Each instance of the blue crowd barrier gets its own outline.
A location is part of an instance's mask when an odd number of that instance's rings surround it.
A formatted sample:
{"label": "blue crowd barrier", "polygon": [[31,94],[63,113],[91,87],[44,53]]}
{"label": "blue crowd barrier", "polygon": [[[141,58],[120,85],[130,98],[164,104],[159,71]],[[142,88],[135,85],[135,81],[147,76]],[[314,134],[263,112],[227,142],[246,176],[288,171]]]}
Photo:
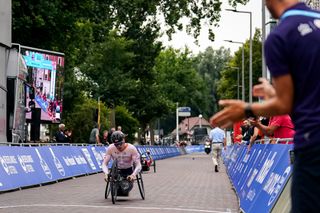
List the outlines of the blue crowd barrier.
{"label": "blue crowd barrier", "polygon": [[[30,146],[26,147],[22,146],[0,146],[0,192],[5,191],[12,190],[29,186],[42,184],[81,175],[96,173],[102,171],[102,163],[107,147],[90,145],[78,146],[51,146]],[[145,152],[149,150],[154,159],[157,160],[168,158],[180,155],[180,149],[177,147],[163,146],[136,146],[140,153]],[[113,162],[109,162],[109,168]]]}
{"label": "blue crowd barrier", "polygon": [[204,152],[204,144],[199,144],[201,145],[194,145],[186,146],[185,148],[187,153],[190,154],[196,152]]}
{"label": "blue crowd barrier", "polygon": [[223,153],[223,158],[228,175],[239,198],[241,208],[243,212],[257,212],[262,213],[271,211],[289,178],[292,172],[292,168],[289,157],[289,151],[294,148],[292,145],[278,144],[269,144],[265,145],[261,144],[255,144],[248,153],[246,145],[235,145],[228,147],[227,151]]}

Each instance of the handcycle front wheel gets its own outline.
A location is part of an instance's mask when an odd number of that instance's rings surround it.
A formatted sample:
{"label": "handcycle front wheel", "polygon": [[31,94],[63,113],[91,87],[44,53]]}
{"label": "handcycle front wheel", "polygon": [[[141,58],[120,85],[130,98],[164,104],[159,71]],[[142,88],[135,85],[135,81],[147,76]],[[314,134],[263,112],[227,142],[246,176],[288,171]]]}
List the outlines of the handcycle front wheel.
{"label": "handcycle front wheel", "polygon": [[[110,174],[109,182],[110,184],[110,189],[112,201],[112,202],[114,205],[117,199],[117,194],[119,186],[119,171],[117,165],[117,160],[114,160],[112,166]],[[108,195],[108,192],[107,193]]]}
{"label": "handcycle front wheel", "polygon": [[145,197],[145,193],[143,181],[141,172],[138,173],[136,178],[137,182],[141,197],[144,201]]}

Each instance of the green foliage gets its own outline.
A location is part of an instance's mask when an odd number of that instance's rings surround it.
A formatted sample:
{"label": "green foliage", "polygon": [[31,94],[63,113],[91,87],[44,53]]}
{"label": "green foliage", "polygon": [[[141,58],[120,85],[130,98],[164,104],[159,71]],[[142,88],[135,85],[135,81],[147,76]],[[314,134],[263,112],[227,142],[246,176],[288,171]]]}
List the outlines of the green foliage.
{"label": "green foliage", "polygon": [[175,103],[178,102],[180,106],[188,106],[192,108],[194,114],[202,113],[203,109],[208,108],[208,93],[206,85],[201,77],[193,67],[193,59],[189,53],[187,49],[183,52],[178,50],[174,50],[170,48],[160,54],[156,61],[156,65],[154,69],[157,73],[157,81],[159,85],[159,89],[170,102],[171,108],[173,111],[175,108]]}
{"label": "green foliage", "polygon": [[139,123],[137,119],[132,116],[132,115],[125,106],[117,106],[115,109],[115,113],[116,117],[115,117],[117,125],[122,127],[122,131],[126,134],[127,134],[126,141],[132,143],[133,143],[134,139],[134,134],[138,131],[139,125]]}
{"label": "green foliage", "polygon": [[213,50],[210,46],[203,52],[198,54],[195,59],[194,65],[199,73],[202,77],[204,81],[204,83],[207,87],[209,91],[209,108],[202,114],[209,116],[218,111],[218,101],[219,97],[217,91],[218,83],[221,77],[221,72],[227,64],[231,59],[230,50],[222,47],[217,50]]}
{"label": "green foliage", "polygon": [[[64,119],[74,129],[74,137],[81,142],[87,141],[88,133],[91,129],[91,114],[90,110],[94,104],[86,97],[91,97],[95,99],[99,96],[109,106],[125,106],[139,122],[141,126],[145,126],[149,123],[171,111],[175,102],[191,106],[197,112],[209,112],[208,91],[205,84],[192,67],[194,62],[188,57],[188,53],[180,53],[174,56],[163,57],[169,60],[164,72],[158,76],[158,71],[162,69],[155,67],[156,63],[165,66],[165,62],[157,62],[164,56],[159,56],[162,49],[162,44],[156,41],[161,35],[159,14],[164,16],[165,30],[169,37],[178,30],[185,30],[196,38],[200,35],[201,22],[208,22],[210,27],[208,37],[214,40],[213,27],[219,22],[221,6],[221,0],[205,1],[182,0],[166,1],[152,0],[148,1],[138,0],[83,0],[79,1],[69,0],[32,0],[28,1],[12,0],[13,17],[12,21],[13,29],[13,42],[39,48],[64,52],[66,61],[64,91]],[[182,20],[186,16],[190,21],[187,26],[182,26]],[[247,1],[241,0],[233,0],[232,3],[242,3]],[[79,78],[75,73],[83,74]],[[118,31],[111,32],[114,28]]]}
{"label": "green foliage", "polygon": [[[218,94],[220,97],[220,99],[231,99],[229,98],[236,99],[237,97],[237,70],[228,68],[225,68],[222,73],[222,76],[218,86]],[[252,55],[252,60],[253,85],[258,84],[258,78],[262,76],[262,72],[261,57],[262,57],[261,52],[262,45],[261,44],[261,32],[257,29],[253,38]],[[244,47],[244,59],[245,57],[244,70],[245,96],[245,100],[249,101],[249,44],[249,40],[246,40]],[[235,56],[231,59],[228,65],[230,67],[237,67],[242,68],[242,48],[241,46],[237,52],[235,52]],[[240,73],[240,85],[242,81]],[[240,97],[242,97],[241,90],[240,88]]]}
{"label": "green foliage", "polygon": [[[98,105],[97,101],[83,97],[82,102],[74,106],[73,112],[68,115],[65,122],[67,128],[72,130],[72,137],[74,143],[87,143],[89,139],[90,133],[95,123],[94,118],[94,114],[96,109],[98,109]],[[108,112],[107,108],[105,107],[103,103],[100,103],[100,119],[101,123],[100,126],[100,130],[104,130],[109,128],[109,122],[107,122]]]}

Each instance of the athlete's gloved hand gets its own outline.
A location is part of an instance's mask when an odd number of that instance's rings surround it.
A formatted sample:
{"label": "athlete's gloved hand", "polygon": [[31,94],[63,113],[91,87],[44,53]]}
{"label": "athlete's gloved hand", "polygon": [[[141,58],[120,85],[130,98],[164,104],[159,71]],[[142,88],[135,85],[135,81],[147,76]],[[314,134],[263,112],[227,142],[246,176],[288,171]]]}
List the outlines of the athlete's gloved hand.
{"label": "athlete's gloved hand", "polygon": [[104,179],[107,183],[108,179],[108,173],[105,173],[104,178]]}
{"label": "athlete's gloved hand", "polygon": [[127,178],[127,180],[132,181],[130,182],[134,181],[135,177],[135,175],[133,173],[131,176],[130,174]]}

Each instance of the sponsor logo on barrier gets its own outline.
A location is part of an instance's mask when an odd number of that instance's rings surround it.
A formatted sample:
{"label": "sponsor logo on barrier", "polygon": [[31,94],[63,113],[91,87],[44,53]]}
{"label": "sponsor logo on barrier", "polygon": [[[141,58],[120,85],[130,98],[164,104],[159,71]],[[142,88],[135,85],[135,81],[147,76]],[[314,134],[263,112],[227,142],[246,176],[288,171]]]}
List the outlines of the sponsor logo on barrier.
{"label": "sponsor logo on barrier", "polygon": [[278,175],[280,174],[272,173],[268,181],[263,188],[263,190],[270,194],[270,198],[268,202],[268,206],[270,206],[273,202],[277,196],[281,189],[283,184],[285,183],[285,181],[290,173],[292,167],[288,166],[282,175],[283,176]]}
{"label": "sponsor logo on barrier", "polygon": [[83,156],[79,155],[75,155],[77,156],[73,156],[73,157],[78,165],[87,165],[88,164],[86,160]]}
{"label": "sponsor logo on barrier", "polygon": [[10,175],[14,174],[18,174],[18,172],[15,166],[13,165],[9,165],[12,164],[16,164],[18,163],[15,157],[16,156],[2,156],[1,158],[0,156],[0,161],[2,165],[2,166],[7,174]]}
{"label": "sponsor logo on barrier", "polygon": [[55,155],[52,149],[53,148],[49,148],[50,151],[52,155],[54,162],[55,165],[57,169],[61,176],[65,176],[65,171],[63,166],[60,161]]}
{"label": "sponsor logo on barrier", "polygon": [[253,200],[256,194],[256,190],[254,188],[250,190],[247,195],[247,199],[251,201]]}
{"label": "sponsor logo on barrier", "polygon": [[28,173],[35,172],[34,167],[33,169],[32,163],[34,163],[34,162],[31,155],[17,155],[18,160],[21,166],[25,173]]}
{"label": "sponsor logo on barrier", "polygon": [[68,157],[63,157],[63,159],[66,165],[69,166],[73,166],[77,165],[77,164],[74,158],[72,157],[70,157],[66,156]]}
{"label": "sponsor logo on barrier", "polygon": [[52,179],[52,174],[50,169],[48,165],[45,160],[44,160],[40,154],[39,150],[36,148],[35,149],[35,150],[39,158],[40,162],[40,164],[44,172],[49,179]]}
{"label": "sponsor logo on barrier", "polygon": [[91,147],[91,149],[97,162],[99,166],[99,168],[102,168],[102,163],[100,162],[104,159],[103,158],[100,154],[100,153],[96,151],[95,147]]}
{"label": "sponsor logo on barrier", "polygon": [[271,151],[268,155],[267,159],[261,169],[256,179],[256,181],[261,184],[262,184],[262,183],[267,175],[270,169],[274,163],[274,159],[277,154],[277,152],[274,152],[274,153],[271,158],[270,160],[269,157],[271,155]]}
{"label": "sponsor logo on barrier", "polygon": [[89,152],[86,148],[83,148],[81,149],[88,162],[90,166],[93,170],[96,170],[96,167],[93,162],[91,158],[91,156]]}
{"label": "sponsor logo on barrier", "polygon": [[2,166],[7,174],[10,175],[9,169],[7,164],[5,162],[3,158],[1,157],[0,156],[0,161],[2,165]]}
{"label": "sponsor logo on barrier", "polygon": [[255,168],[252,173],[250,177],[250,178],[247,183],[247,187],[250,187],[254,179],[258,172],[259,171]]}
{"label": "sponsor logo on barrier", "polygon": [[0,187],[4,186],[3,185],[0,181]]}

